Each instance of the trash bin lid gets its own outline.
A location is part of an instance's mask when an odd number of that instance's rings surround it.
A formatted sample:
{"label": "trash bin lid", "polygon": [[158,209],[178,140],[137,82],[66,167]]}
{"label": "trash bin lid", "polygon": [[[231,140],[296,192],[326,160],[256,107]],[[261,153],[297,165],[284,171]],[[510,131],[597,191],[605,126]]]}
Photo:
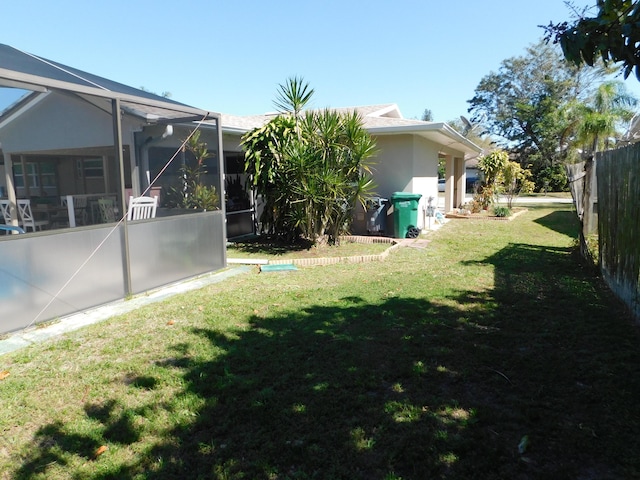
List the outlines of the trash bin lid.
{"label": "trash bin lid", "polygon": [[419,200],[422,196],[421,194],[417,194],[408,192],[394,192],[391,196],[391,202],[398,201]]}

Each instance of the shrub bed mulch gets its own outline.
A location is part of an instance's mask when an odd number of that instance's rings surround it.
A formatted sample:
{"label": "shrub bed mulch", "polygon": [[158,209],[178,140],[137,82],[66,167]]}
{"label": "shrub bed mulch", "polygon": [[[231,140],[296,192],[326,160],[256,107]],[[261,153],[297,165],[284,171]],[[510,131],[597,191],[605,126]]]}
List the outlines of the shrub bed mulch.
{"label": "shrub bed mulch", "polygon": [[511,221],[520,215],[527,212],[529,209],[522,207],[513,208],[510,215],[506,217],[498,217],[494,215],[488,211],[484,211],[480,213],[458,213],[453,211],[446,214],[444,218],[453,219],[462,219],[485,220]]}

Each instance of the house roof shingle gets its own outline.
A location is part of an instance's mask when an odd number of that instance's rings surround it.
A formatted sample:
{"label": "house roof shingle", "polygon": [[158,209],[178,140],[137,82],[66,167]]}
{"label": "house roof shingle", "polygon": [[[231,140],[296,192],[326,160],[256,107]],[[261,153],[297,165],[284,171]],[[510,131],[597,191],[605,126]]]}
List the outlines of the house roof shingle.
{"label": "house roof shingle", "polygon": [[[334,108],[330,109],[340,113],[357,113],[361,116],[363,125],[369,132],[378,135],[407,133],[422,136],[443,145],[462,151],[467,154],[476,155],[481,152],[481,149],[445,123],[435,122],[428,122],[403,118],[396,104],[380,104],[376,105]],[[241,116],[222,114],[221,119],[222,131],[228,133],[243,133],[262,126],[277,114]]]}

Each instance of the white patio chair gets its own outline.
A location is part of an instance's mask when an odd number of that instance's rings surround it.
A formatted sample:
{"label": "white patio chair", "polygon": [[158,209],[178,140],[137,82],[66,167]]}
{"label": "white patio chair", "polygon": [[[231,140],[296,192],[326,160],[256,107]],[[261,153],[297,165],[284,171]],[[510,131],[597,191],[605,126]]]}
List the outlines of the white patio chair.
{"label": "white patio chair", "polygon": [[[84,195],[71,195],[73,200],[73,205],[75,224],[78,225],[86,225],[88,222],[87,203],[88,205],[87,197]],[[61,201],[61,205],[64,207],[68,207],[68,195],[63,195],[60,197]]]}
{"label": "white patio chair", "polygon": [[49,220],[36,220],[33,215],[31,207],[30,199],[18,199],[17,201],[19,218],[22,227],[26,232],[30,227],[34,233],[37,229],[42,230],[42,227],[49,225]]}
{"label": "white patio chair", "polygon": [[4,221],[4,225],[0,225],[1,233],[8,234],[13,233],[13,231],[17,231],[19,233],[24,233],[24,230],[22,228],[12,225],[12,212],[11,205],[9,200],[0,200],[0,212],[2,215],[2,220]]}
{"label": "white patio chair", "polygon": [[116,222],[115,203],[113,199],[109,198],[99,198],[97,202],[99,213],[99,217],[100,223],[112,223]]}
{"label": "white patio chair", "polygon": [[157,207],[157,197],[134,197],[130,196],[129,201],[127,215],[127,220],[132,221],[151,218],[155,218]]}
{"label": "white patio chair", "polygon": [[11,205],[9,200],[0,200],[0,208],[4,222],[7,225],[11,225],[12,220],[11,211]]}

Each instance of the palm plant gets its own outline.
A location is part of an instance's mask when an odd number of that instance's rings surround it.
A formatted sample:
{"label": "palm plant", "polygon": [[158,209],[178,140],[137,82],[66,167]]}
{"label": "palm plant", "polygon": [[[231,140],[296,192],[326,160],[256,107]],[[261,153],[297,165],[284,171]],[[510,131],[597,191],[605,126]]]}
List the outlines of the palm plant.
{"label": "palm plant", "polygon": [[634,113],[632,109],[637,103],[637,99],[628,93],[621,82],[612,81],[603,83],[598,87],[589,103],[580,105],[578,113],[579,117],[576,132],[576,140],[578,144],[583,146],[586,154],[592,154],[603,149],[610,148],[611,144],[619,135],[619,128],[621,123],[630,121]]}
{"label": "palm plant", "polygon": [[264,126],[254,130],[243,137],[242,144],[246,154],[245,171],[252,175],[254,187],[265,200],[265,206],[261,221],[266,231],[292,241],[301,236],[315,243],[323,241],[335,243],[341,234],[347,231],[353,207],[359,202],[363,204],[372,193],[373,185],[368,162],[375,153],[375,143],[363,128],[361,121],[356,114],[342,115],[328,109],[303,112],[303,108],[310,100],[313,90],[299,78],[293,78],[280,88],[276,105],[283,113]]}
{"label": "palm plant", "polygon": [[310,100],[314,92],[302,78],[296,77],[288,78],[285,84],[280,84],[274,104],[278,110],[283,113],[292,113],[294,117],[298,117]]}

